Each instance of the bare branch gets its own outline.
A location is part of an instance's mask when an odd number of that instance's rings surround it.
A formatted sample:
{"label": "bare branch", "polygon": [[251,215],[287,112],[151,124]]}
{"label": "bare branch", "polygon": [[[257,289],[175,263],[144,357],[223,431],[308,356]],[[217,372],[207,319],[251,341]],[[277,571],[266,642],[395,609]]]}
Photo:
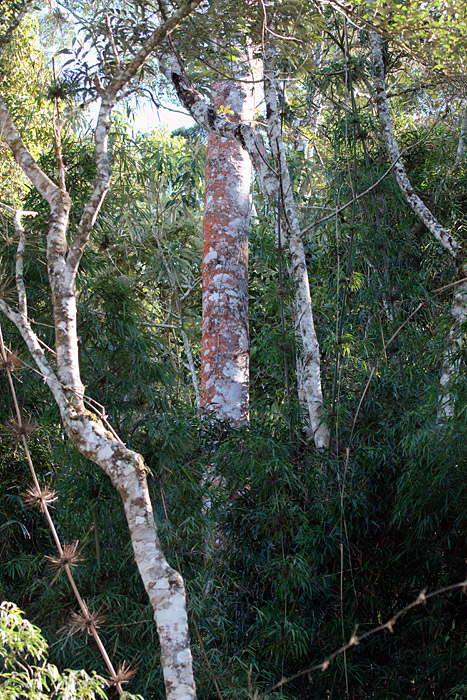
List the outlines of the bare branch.
{"label": "bare branch", "polygon": [[398,184],[404,199],[419,219],[452,257],[456,258],[460,247],[458,243],[451,235],[437,220],[418,195],[414,191],[404,166],[400,160],[401,154],[392,127],[390,114],[385,84],[385,71],[381,46],[381,37],[373,30],[370,35],[375,82],[376,104],[383,137],[390,160],[393,166]]}
{"label": "bare branch", "polygon": [[404,148],[399,154],[398,158],[390,166],[371,186],[338,208],[333,210],[331,214],[325,216],[302,229],[302,235],[314,228],[334,218],[338,214],[350,207],[355,202],[366,196],[379,186],[388,176],[394,169],[396,165],[400,160],[403,155],[412,149],[419,146],[429,135],[433,130],[438,122],[436,121],[426,134],[414,143]]}
{"label": "bare branch", "polygon": [[106,94],[102,99],[95,132],[95,140],[97,175],[93,191],[85,206],[67,257],[67,265],[72,271],[73,276],[75,275],[91,231],[109,188],[111,176],[110,165],[108,155],[108,133],[110,126],[110,118],[112,109],[117,99]]}
{"label": "bare branch", "polygon": [[156,29],[150,37],[146,40],[141,48],[131,61],[122,70],[106,89],[110,94],[115,95],[135,76],[137,72],[157,46],[174,30],[183,19],[189,15],[200,5],[202,0],[191,0],[174,13],[160,26]]}
{"label": "bare branch", "polygon": [[111,25],[110,19],[108,14],[106,12],[105,17],[106,25],[109,38],[117,67],[120,68],[120,61]]}
{"label": "bare branch", "polygon": [[16,210],[12,207],[2,202],[0,202],[0,206],[8,212],[14,215]]}
{"label": "bare branch", "polygon": [[30,352],[45,382],[49,387],[55,399],[60,410],[66,411],[69,405],[60,382],[50,365],[40,344],[36,335],[30,326],[28,321],[22,318],[20,314],[15,312],[4,300],[0,299],[0,309],[16,327],[20,333]]}
{"label": "bare branch", "polygon": [[269,164],[267,152],[261,136],[247,123],[229,121],[217,113],[211,102],[195,89],[187,75],[175,50],[172,46],[160,63],[161,70],[169,82],[175,89],[182,105],[186,108],[196,122],[211,132],[223,137],[237,140],[249,154],[255,169],[261,181],[262,189],[267,197],[276,202],[278,189],[278,180],[276,175]]}
{"label": "bare branch", "polygon": [[20,314],[26,322],[27,316],[27,300],[24,280],[23,257],[25,246],[25,230],[22,224],[22,216],[36,216],[38,212],[30,211],[24,211],[20,209],[15,210],[14,208],[4,203],[0,202],[0,206],[13,215],[15,232],[18,239],[18,243],[16,257],[16,285],[17,289]]}
{"label": "bare branch", "polygon": [[[97,175],[92,194],[86,204],[73,241],[67,257],[67,265],[75,276],[92,228],[95,222],[110,185],[111,172],[108,154],[108,134],[110,127],[110,118],[113,107],[121,96],[120,92],[134,76],[157,46],[176,28],[181,21],[195,10],[202,0],[191,0],[154,31],[136,55],[120,72],[117,76],[105,89],[101,90],[101,103],[95,133],[95,140]],[[113,41],[110,24],[107,17],[109,33]],[[116,46],[112,43],[117,61]]]}
{"label": "bare branch", "polygon": [[[14,215],[16,211],[15,208],[8,205],[0,201],[0,207],[1,207],[10,213]],[[21,210],[21,216],[36,216],[38,212],[26,210]]]}
{"label": "bare branch", "polygon": [[286,684],[306,675],[319,671],[324,672],[329,668],[331,661],[348,650],[352,647],[356,646],[361,642],[378,633],[386,630],[392,633],[395,624],[400,618],[414,608],[426,603],[431,598],[459,589],[464,589],[463,593],[467,587],[467,580],[441,588],[430,593],[427,593],[427,589],[423,589],[418,595],[416,599],[403,608],[398,611],[389,619],[385,622],[360,635],[357,634],[358,627],[356,626],[349,640],[331,654],[322,662],[290,676],[282,679],[277,683],[269,688],[264,694],[265,696],[274,691],[280,688]]}
{"label": "bare branch", "polygon": [[[385,72],[381,46],[381,37],[375,32],[370,32],[370,38],[375,79],[376,103],[384,140],[390,160],[394,163],[395,175],[401,192],[408,205],[435,238],[458,264],[460,274],[464,276],[467,270],[465,263],[460,265],[458,259],[461,248],[458,242],[437,220],[413,189],[405,168],[401,162],[399,148],[392,127],[385,85]],[[440,380],[440,391],[438,413],[438,422],[443,422],[454,415],[455,405],[455,397],[450,388],[453,380],[459,375],[460,365],[459,351],[462,344],[462,330],[467,318],[467,285],[463,283],[456,288],[451,309],[451,315],[454,320],[449,333],[445,348]]]}
{"label": "bare branch", "polygon": [[25,322],[27,318],[27,302],[26,291],[24,281],[24,275],[23,256],[25,248],[25,230],[22,224],[21,217],[22,214],[20,210],[16,210],[14,217],[14,223],[15,231],[18,237],[18,242],[16,256],[16,284],[18,296],[18,302],[20,314]]}

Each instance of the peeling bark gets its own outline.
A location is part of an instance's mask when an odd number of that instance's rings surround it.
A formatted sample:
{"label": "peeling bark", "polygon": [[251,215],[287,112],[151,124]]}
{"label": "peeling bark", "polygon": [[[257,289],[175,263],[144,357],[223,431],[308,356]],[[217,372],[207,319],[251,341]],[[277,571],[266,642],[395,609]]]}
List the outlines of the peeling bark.
{"label": "peeling bark", "polygon": [[[284,201],[284,218],[290,237],[289,243],[292,261],[291,271],[296,289],[296,323],[299,330],[304,354],[304,371],[308,393],[307,404],[313,431],[315,445],[319,448],[326,446],[329,439],[327,427],[321,422],[322,404],[322,394],[319,361],[319,350],[314,327],[308,276],[305,257],[290,182],[290,177],[283,147],[277,149],[277,142],[273,134],[271,147],[277,150],[279,158],[276,162],[281,169],[281,182],[275,169],[270,166],[269,157],[261,137],[249,124],[231,122],[219,115],[214,107],[194,88],[175,54],[171,52],[166,55],[161,63],[161,70],[174,87],[181,102],[197,122],[216,135],[238,141],[248,153],[260,181],[264,196],[269,200],[272,206],[276,208],[278,196],[281,188]],[[272,89],[269,82],[264,90],[269,92],[272,101]],[[274,135],[278,130],[274,127]]]}
{"label": "peeling bark", "polygon": [[[467,264],[460,261],[461,248],[457,241],[437,220],[414,190],[401,159],[400,151],[392,127],[385,83],[385,73],[381,45],[381,38],[377,33],[372,31],[370,37],[375,82],[376,104],[383,137],[391,164],[394,168],[395,176],[402,194],[407,203],[420,220],[456,263],[461,278],[467,276]],[[460,366],[459,354],[462,343],[463,333],[467,319],[467,283],[463,282],[456,287],[450,312],[454,320],[449,333],[444,353],[440,379],[440,391],[437,418],[442,423],[454,415],[455,399],[452,389],[452,381],[458,377]],[[462,131],[458,148],[464,141]]]}
{"label": "peeling bark", "polygon": [[[218,418],[236,426],[246,423],[249,417],[249,343],[248,320],[248,232],[251,215],[251,195],[252,167],[249,155],[238,142],[210,133],[208,139],[205,179],[205,196],[203,222],[203,250],[202,271],[203,285],[201,395],[201,406],[206,411],[212,411]],[[229,121],[250,123],[254,117],[255,101],[253,84],[239,81],[220,82],[215,85],[214,107],[228,114]],[[246,75],[240,77],[250,77],[250,71],[245,71]]]}

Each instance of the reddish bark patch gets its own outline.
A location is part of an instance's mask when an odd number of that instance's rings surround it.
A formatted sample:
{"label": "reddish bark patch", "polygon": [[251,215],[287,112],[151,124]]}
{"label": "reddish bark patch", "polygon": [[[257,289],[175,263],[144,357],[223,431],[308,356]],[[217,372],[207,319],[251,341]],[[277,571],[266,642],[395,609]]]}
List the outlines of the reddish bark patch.
{"label": "reddish bark patch", "polygon": [[[237,142],[210,134],[208,141],[203,229],[203,261],[202,265],[203,289],[202,361],[201,380],[201,405],[205,410],[214,412],[217,417],[237,426],[248,421],[249,401],[248,277],[248,234],[251,212],[251,162],[249,156]],[[253,91],[240,84],[219,85],[215,108],[223,110],[231,121],[252,118],[254,107]]]}

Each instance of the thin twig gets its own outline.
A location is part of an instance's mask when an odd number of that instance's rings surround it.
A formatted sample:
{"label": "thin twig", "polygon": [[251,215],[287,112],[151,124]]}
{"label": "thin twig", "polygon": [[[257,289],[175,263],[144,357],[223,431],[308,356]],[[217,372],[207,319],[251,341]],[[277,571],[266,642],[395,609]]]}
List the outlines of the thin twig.
{"label": "thin twig", "polygon": [[211,673],[212,678],[214,683],[219,700],[224,700],[221,690],[216,677],[213,670],[212,666],[206,653],[204,645],[197,626],[195,622],[193,624],[198,641],[205,661]]}
{"label": "thin twig", "polygon": [[332,660],[349,649],[356,646],[361,642],[374,635],[382,631],[387,630],[392,633],[394,626],[398,619],[414,608],[424,603],[431,598],[462,588],[465,594],[467,587],[467,580],[447,586],[429,593],[424,589],[420,592],[416,599],[403,608],[398,611],[389,619],[385,622],[360,635],[357,634],[358,627],[356,626],[349,640],[331,654],[322,662],[290,676],[282,679],[274,685],[267,689],[264,695],[268,694],[288,683],[317,671],[326,671],[329,667]]}
{"label": "thin twig", "polygon": [[113,33],[109,16],[106,12],[105,14],[105,20],[109,38],[114,56],[117,67],[120,69],[120,61]]}
{"label": "thin twig", "polygon": [[[118,692],[122,694],[123,690],[117,678],[116,672],[105,648],[100,638],[87,606],[81,596],[77,587],[69,564],[65,562],[64,569],[74,594],[85,620],[89,626],[90,631],[95,640],[101,654],[112,678],[116,685]],[[12,375],[7,363],[7,354],[3,339],[2,329],[0,323],[0,349],[3,360],[5,364],[5,368],[12,398],[17,418],[18,426],[23,427],[21,412],[18,403]],[[58,534],[53,521],[46,501],[42,499],[41,508],[44,513],[57,548],[60,558],[63,558],[63,548]],[[21,439],[27,460],[29,468],[37,494],[41,494],[41,489],[30,453],[26,435],[22,432]]]}
{"label": "thin twig", "polygon": [[[0,207],[4,208],[5,210],[14,215],[17,211],[15,208],[8,205],[0,201]],[[38,212],[34,211],[26,210],[21,210],[21,216],[36,216]]]}
{"label": "thin twig", "polygon": [[438,118],[424,136],[415,143],[408,146],[401,151],[398,157],[383,174],[381,177],[368,188],[354,198],[343,205],[338,209],[306,227],[302,229],[301,235],[302,236],[310,230],[324,223],[354,204],[354,203],[370,193],[390,174],[402,156],[412,149],[419,146],[432,132],[439,122],[441,118]]}

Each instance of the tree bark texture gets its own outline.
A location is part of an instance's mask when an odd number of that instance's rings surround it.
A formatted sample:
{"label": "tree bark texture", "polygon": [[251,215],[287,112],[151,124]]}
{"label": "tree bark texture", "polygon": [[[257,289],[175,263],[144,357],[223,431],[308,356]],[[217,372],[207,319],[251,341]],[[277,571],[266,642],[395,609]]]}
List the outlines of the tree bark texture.
{"label": "tree bark texture", "polygon": [[[249,417],[249,343],[248,320],[248,235],[252,209],[251,197],[252,167],[249,155],[237,141],[210,133],[208,139],[205,179],[205,194],[203,224],[203,248],[202,271],[203,285],[201,395],[202,408],[234,426],[239,426],[247,422]],[[255,101],[254,84],[238,81],[218,82],[215,86],[214,105],[217,111],[225,112],[228,121],[249,123],[254,119]],[[251,71],[246,71],[246,77],[251,78]]]}
{"label": "tree bark texture", "polygon": [[[450,313],[454,320],[451,326],[443,355],[443,360],[440,379],[440,385],[441,389],[439,398],[438,417],[438,422],[444,422],[453,416],[455,411],[455,397],[452,390],[453,382],[459,377],[460,371],[460,355],[463,339],[465,336],[465,325],[467,321],[467,282],[459,284],[453,298]],[[467,276],[467,266],[464,264],[461,268],[461,273],[463,277]]]}
{"label": "tree bark texture", "polygon": [[[375,32],[371,31],[370,36],[375,84],[376,104],[383,137],[390,160],[394,167],[395,176],[401,192],[408,205],[434,237],[449,254],[457,266],[460,278],[467,277],[467,263],[460,261],[463,253],[458,242],[437,220],[414,190],[401,159],[400,151],[392,126],[385,84],[385,73],[381,42],[381,37]],[[450,313],[453,320],[444,351],[440,380],[440,390],[438,410],[438,422],[443,422],[454,415],[455,399],[452,389],[452,382],[459,376],[460,362],[459,357],[467,315],[467,282],[462,282],[456,286]],[[464,143],[462,132],[460,142]]]}
{"label": "tree bark texture", "polygon": [[[180,574],[170,567],[159,544],[143,458],[125,446],[112,429],[108,430],[97,415],[86,410],[83,384],[81,380],[78,354],[77,315],[75,281],[78,267],[93,226],[109,187],[111,174],[108,153],[108,135],[111,111],[125,87],[151,53],[179,23],[197,7],[201,0],[191,0],[175,12],[146,39],[139,52],[106,85],[99,88],[101,101],[95,132],[95,146],[97,177],[90,198],[85,206],[73,240],[69,247],[66,238],[71,202],[62,176],[60,187],[42,171],[28,150],[16,129],[5,101],[0,95],[0,133],[15,159],[32,184],[49,204],[50,214],[47,235],[47,269],[52,298],[55,331],[56,373],[51,367],[28,319],[23,270],[24,229],[15,222],[19,237],[16,272],[19,313],[0,299],[0,310],[15,324],[53,395],[59,408],[65,432],[74,446],[86,457],[98,464],[109,477],[122,499],[136,562],[153,609],[159,637],[167,700],[194,700],[196,693],[193,675],[184,587]],[[59,134],[55,134],[56,158],[61,161]]]}
{"label": "tree bark texture", "polygon": [[294,311],[294,321],[297,336],[301,344],[302,351],[299,366],[298,380],[299,384],[299,393],[306,403],[311,430],[316,448],[328,447],[329,441],[329,431],[322,419],[323,397],[322,393],[320,351],[314,324],[309,280],[305,252],[300,229],[282,134],[278,103],[278,86],[272,69],[265,69],[264,90],[269,140],[274,163],[279,172],[280,200],[282,204],[284,219],[288,233],[290,256],[289,273],[295,286]]}
{"label": "tree bark texture", "polygon": [[[277,127],[280,121],[276,115],[274,124],[269,124],[271,146],[275,151],[274,156],[279,158],[275,167],[270,165],[268,153],[260,136],[252,126],[241,121],[233,122],[227,120],[194,88],[174,52],[168,52],[161,64],[161,70],[174,87],[181,102],[196,121],[212,133],[238,141],[249,154],[264,194],[275,210],[280,192],[284,203],[284,221],[290,237],[289,242],[292,261],[291,272],[295,286],[297,299],[295,304],[297,311],[296,321],[304,353],[304,367],[308,379],[306,386],[309,393],[307,397],[307,405],[313,430],[315,446],[319,448],[327,446],[329,438],[327,427],[321,422],[322,408],[322,394],[319,361],[319,349],[314,328],[309,282],[303,245],[290,182],[290,177],[283,144],[277,146]],[[264,91],[269,92],[271,105],[273,98],[273,89],[269,82]],[[268,120],[273,119],[274,108]],[[280,166],[281,181],[277,171]],[[275,96],[277,116],[277,95]]]}
{"label": "tree bark texture", "polygon": [[385,83],[385,71],[381,45],[381,38],[377,33],[372,31],[370,37],[372,51],[373,67],[375,78],[375,96],[377,109],[383,137],[391,164],[393,164],[394,173],[402,195],[407,203],[419,219],[452,257],[456,256],[459,246],[457,242],[451,235],[437,220],[421,199],[415,192],[402,162],[399,147],[392,128],[390,112]]}
{"label": "tree bark texture", "polygon": [[193,676],[185,598],[184,584],[180,574],[169,566],[159,543],[146,476],[147,472],[142,456],[129,449],[104,426],[98,416],[82,408],[76,409],[69,400],[60,381],[51,368],[37,339],[28,322],[10,308],[4,301],[0,300],[0,309],[18,328],[38,367],[56,400],[67,436],[80,453],[100,466],[109,477],[122,499],[136,562],[154,612],[160,643],[162,664],[166,689],[167,700],[193,700],[196,696]]}

